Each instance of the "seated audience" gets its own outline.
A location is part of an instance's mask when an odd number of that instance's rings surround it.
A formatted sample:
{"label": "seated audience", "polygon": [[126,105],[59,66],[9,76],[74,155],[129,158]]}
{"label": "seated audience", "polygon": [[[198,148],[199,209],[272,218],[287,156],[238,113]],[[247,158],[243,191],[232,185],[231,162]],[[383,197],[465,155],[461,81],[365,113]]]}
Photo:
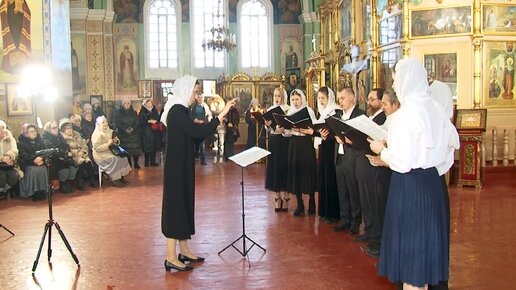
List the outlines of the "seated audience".
{"label": "seated audience", "polygon": [[37,130],[36,125],[27,123],[22,126],[21,134],[18,138],[19,158],[18,162],[25,175],[19,184],[20,194],[21,197],[31,197],[33,201],[43,200],[46,199],[46,194],[48,182],[48,172],[45,166],[45,157],[37,153],[37,152],[46,148]]}
{"label": "seated audience", "polygon": [[11,132],[7,128],[6,123],[2,120],[0,120],[0,188],[0,192],[6,192],[15,186],[23,176],[23,172],[19,168],[17,162],[18,157],[19,153],[16,141]]}

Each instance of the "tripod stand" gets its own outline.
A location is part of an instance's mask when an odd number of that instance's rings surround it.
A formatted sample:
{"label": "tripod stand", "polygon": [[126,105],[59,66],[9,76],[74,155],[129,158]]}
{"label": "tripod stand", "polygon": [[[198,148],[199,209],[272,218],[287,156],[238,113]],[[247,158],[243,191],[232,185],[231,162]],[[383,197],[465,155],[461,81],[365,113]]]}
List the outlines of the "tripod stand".
{"label": "tripod stand", "polygon": [[[80,268],[79,260],[73,251],[64,233],[59,225],[53,218],[52,204],[52,200],[53,186],[51,185],[49,168],[50,164],[51,156],[55,151],[51,151],[45,158],[45,164],[48,178],[47,183],[48,202],[49,218],[45,225],[43,234],[37,255],[32,268],[32,272],[34,273],[38,265],[39,258],[40,256],[47,232],[48,232],[48,248],[47,253],[48,261],[50,261],[52,254],[51,242],[52,232],[52,226],[55,226],[60,236],[71,255],[76,264]],[[51,148],[46,150],[52,150]]]}
{"label": "tripod stand", "polygon": [[[246,256],[251,249],[255,245],[261,249],[266,253],[266,249],[262,247],[257,243],[248,237],[245,232],[245,210],[244,187],[244,168],[262,158],[270,154],[270,152],[259,147],[254,147],[233,156],[229,158],[231,160],[241,167],[241,180],[242,208],[242,235],[219,252],[218,253],[219,255],[223,252],[230,247],[232,247],[238,251],[242,256]],[[242,250],[238,249],[235,245],[240,239],[242,239],[243,245]],[[251,246],[247,249],[246,239],[251,242]]]}
{"label": "tripod stand", "polygon": [[2,228],[6,231],[9,232],[13,237],[15,234],[7,228],[1,224],[0,223],[0,228]]}

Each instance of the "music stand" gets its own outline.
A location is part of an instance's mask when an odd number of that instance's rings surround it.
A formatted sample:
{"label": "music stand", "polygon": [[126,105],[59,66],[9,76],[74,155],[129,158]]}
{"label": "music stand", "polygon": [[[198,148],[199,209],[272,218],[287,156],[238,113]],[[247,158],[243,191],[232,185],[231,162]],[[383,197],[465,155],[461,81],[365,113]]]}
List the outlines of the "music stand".
{"label": "music stand", "polygon": [[6,231],[9,232],[13,237],[15,234],[7,228],[1,224],[0,223],[0,228],[2,228]]}
{"label": "music stand", "polygon": [[[259,147],[253,147],[229,158],[229,159],[234,162],[241,167],[241,181],[242,207],[242,235],[219,252],[218,253],[219,255],[223,252],[230,247],[235,248],[242,256],[246,256],[253,246],[255,245],[262,249],[266,253],[266,249],[261,246],[248,237],[245,232],[245,205],[244,198],[244,168],[254,163],[264,157],[265,157],[272,153],[268,151]],[[241,238],[243,242],[243,246],[242,251],[233,245],[240,240]],[[252,244],[248,249],[246,246],[246,239],[250,241]]]}
{"label": "music stand", "polygon": [[76,264],[80,268],[79,261],[77,257],[74,253],[64,233],[59,225],[53,218],[52,204],[52,200],[53,186],[51,185],[49,168],[52,154],[59,150],[53,149],[47,149],[45,150],[40,150],[42,158],[44,157],[48,177],[47,184],[49,218],[44,228],[44,232],[41,241],[36,258],[33,264],[32,271],[34,273],[38,265],[39,258],[41,254],[42,248],[48,231],[48,249],[47,254],[49,263],[52,255],[51,243],[52,239],[51,238],[52,226],[55,226],[60,236],[71,255]]}

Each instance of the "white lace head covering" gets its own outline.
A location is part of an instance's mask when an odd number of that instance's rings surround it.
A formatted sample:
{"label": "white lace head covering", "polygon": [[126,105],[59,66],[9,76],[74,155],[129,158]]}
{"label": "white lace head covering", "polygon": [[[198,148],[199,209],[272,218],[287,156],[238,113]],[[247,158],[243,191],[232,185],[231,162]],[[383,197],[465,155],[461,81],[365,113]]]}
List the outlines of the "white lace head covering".
{"label": "white lace head covering", "polygon": [[188,108],[191,98],[192,94],[197,78],[189,75],[185,75],[175,81],[171,91],[173,95],[169,95],[167,102],[165,105],[161,119],[161,122],[167,126],[167,120],[168,114],[170,110],[173,106],[177,104]]}
{"label": "white lace head covering", "polygon": [[95,123],[96,127],[101,128],[101,126],[103,122],[103,121],[107,121],[107,118],[103,115],[101,116],[100,116],[96,118],[96,122]]}
{"label": "white lace head covering", "polygon": [[[328,117],[336,113],[335,112],[335,111],[340,109],[340,107],[336,104],[335,95],[332,89],[328,87],[326,87],[328,90],[328,102],[326,106],[324,106],[320,103],[318,98],[317,104],[317,108],[320,115],[319,119],[317,120],[321,121],[325,120]],[[319,93],[321,92],[322,86],[320,90],[319,88]]]}
{"label": "white lace head covering", "polygon": [[[278,92],[281,96],[282,93],[283,97],[284,95],[282,104],[279,105],[282,109],[285,113],[286,112],[288,111],[290,107],[288,104],[288,95],[286,91],[283,87],[278,87],[276,88],[275,88],[274,92]],[[273,109],[278,106],[278,105],[277,105],[273,103],[267,110],[269,110]],[[274,103],[274,100],[273,101]]]}
{"label": "white lace head covering", "polygon": [[[303,91],[299,89],[296,89],[292,91],[290,95],[290,101],[291,107],[288,113],[288,115],[291,115],[299,111],[305,107],[307,107],[307,101],[306,96],[303,92]],[[301,96],[302,104],[299,108],[294,107],[293,104],[292,97],[294,93],[295,93]]]}

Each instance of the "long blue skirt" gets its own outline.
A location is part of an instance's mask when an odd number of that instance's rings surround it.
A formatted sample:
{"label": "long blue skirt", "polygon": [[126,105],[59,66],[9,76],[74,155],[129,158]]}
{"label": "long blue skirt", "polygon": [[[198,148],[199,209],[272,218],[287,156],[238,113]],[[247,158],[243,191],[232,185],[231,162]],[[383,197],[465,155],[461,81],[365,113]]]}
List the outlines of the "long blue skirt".
{"label": "long blue skirt", "polygon": [[448,280],[449,271],[448,234],[446,219],[446,210],[442,180],[435,168],[427,169],[414,169],[404,174],[393,172],[391,179],[385,217],[378,270],[380,275],[386,276],[390,281],[408,283],[414,286],[422,287],[426,284],[435,285],[442,281]]}

